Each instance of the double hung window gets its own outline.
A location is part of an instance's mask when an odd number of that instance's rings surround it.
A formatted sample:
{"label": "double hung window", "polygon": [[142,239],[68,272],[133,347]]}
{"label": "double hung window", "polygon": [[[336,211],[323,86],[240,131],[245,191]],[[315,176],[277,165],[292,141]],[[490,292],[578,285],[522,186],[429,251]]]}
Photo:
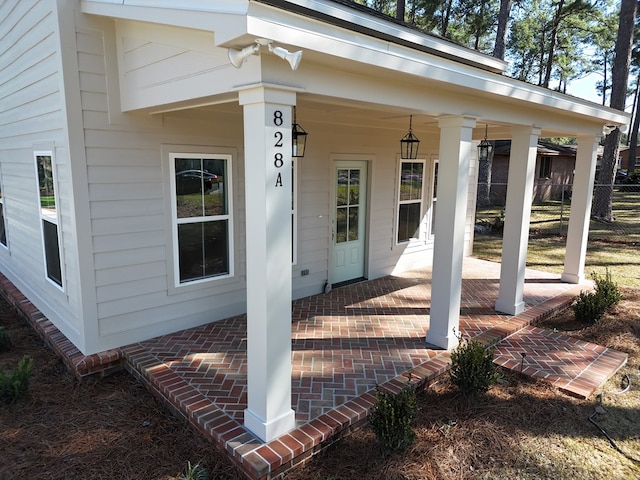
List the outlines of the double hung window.
{"label": "double hung window", "polygon": [[423,189],[425,162],[419,160],[417,161],[402,161],[400,171],[399,187],[397,233],[397,243],[403,243],[412,241],[414,239],[420,239],[423,210]]}
{"label": "double hung window", "polygon": [[232,250],[233,242],[232,233],[231,156],[211,154],[170,154],[172,195],[174,254],[176,269],[176,285],[200,282],[215,278],[231,276],[233,267]]}
{"label": "double hung window", "polygon": [[35,152],[36,165],[38,180],[40,216],[40,220],[43,242],[46,272],[47,278],[61,288],[63,284],[61,262],[59,226],[59,215],[57,205],[57,199],[55,171],[52,152],[42,152]]}

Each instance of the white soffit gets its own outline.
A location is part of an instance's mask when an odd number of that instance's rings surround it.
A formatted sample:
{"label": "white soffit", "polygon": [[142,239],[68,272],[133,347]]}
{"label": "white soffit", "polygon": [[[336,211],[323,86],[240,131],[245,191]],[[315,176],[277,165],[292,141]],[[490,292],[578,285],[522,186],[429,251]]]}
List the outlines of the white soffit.
{"label": "white soffit", "polygon": [[[216,45],[224,47],[241,47],[261,37],[307,51],[307,58],[332,66],[332,57],[352,63],[356,70],[365,65],[374,69],[384,69],[393,74],[408,74],[415,78],[440,82],[454,89],[460,89],[468,94],[498,101],[502,98],[509,103],[534,104],[545,109],[559,109],[572,114],[600,120],[605,123],[622,125],[628,123],[628,114],[584,100],[510,78],[494,72],[503,70],[506,65],[503,61],[457,45],[332,1],[324,0],[81,0],[83,13],[213,31]],[[397,37],[401,42],[391,41]]]}

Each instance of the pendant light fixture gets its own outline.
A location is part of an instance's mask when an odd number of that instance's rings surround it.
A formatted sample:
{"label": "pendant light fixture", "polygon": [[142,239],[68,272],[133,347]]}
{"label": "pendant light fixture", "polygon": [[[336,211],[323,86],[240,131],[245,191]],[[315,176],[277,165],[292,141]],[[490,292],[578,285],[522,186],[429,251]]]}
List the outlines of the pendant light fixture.
{"label": "pendant light fixture", "polygon": [[412,129],[412,115],[410,115],[410,125],[408,133],[401,139],[401,159],[417,159],[418,147],[420,142],[418,138],[413,134]]}

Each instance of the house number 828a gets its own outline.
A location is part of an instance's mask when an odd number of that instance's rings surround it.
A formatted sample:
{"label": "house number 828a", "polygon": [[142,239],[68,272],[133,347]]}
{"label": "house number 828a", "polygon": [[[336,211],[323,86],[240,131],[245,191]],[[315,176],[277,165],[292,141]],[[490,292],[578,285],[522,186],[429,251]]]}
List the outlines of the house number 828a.
{"label": "house number 828a", "polygon": [[[274,135],[276,140],[274,146],[275,148],[280,149],[284,148],[284,144],[283,141],[284,135],[282,131],[276,131]],[[283,112],[279,110],[275,110],[274,113],[273,122],[276,127],[281,127],[283,124]],[[276,152],[274,155],[274,166],[278,169],[282,168],[284,164],[283,154],[280,152]],[[275,183],[275,187],[283,187],[281,172],[278,172]]]}

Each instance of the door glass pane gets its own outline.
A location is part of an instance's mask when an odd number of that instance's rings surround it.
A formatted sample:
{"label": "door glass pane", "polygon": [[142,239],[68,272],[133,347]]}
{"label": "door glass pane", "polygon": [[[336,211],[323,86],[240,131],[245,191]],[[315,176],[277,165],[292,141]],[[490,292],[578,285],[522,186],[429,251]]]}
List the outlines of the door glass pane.
{"label": "door glass pane", "polygon": [[342,243],[347,241],[347,232],[348,228],[347,213],[347,208],[337,208],[336,215],[336,243]]}
{"label": "door glass pane", "polygon": [[420,210],[420,203],[412,203],[408,204],[401,204],[399,210],[398,235],[398,242],[408,241],[412,238],[419,238]]}
{"label": "door glass pane", "polygon": [[337,205],[340,206],[346,205],[347,203],[348,196],[347,196],[349,180],[349,171],[346,169],[337,169],[337,178],[336,197]]}
{"label": "door glass pane", "polygon": [[180,267],[180,281],[196,280],[207,277],[225,274],[229,272],[228,232],[228,221],[222,221],[202,222],[178,225],[178,236]]}
{"label": "door glass pane", "polygon": [[349,217],[348,221],[349,223],[348,236],[349,234],[348,241],[354,241],[358,240],[358,235],[359,207],[355,206],[356,207],[349,207]]}
{"label": "door glass pane", "polygon": [[350,170],[349,183],[349,205],[359,205],[360,181],[360,172],[357,168],[353,170]]}

